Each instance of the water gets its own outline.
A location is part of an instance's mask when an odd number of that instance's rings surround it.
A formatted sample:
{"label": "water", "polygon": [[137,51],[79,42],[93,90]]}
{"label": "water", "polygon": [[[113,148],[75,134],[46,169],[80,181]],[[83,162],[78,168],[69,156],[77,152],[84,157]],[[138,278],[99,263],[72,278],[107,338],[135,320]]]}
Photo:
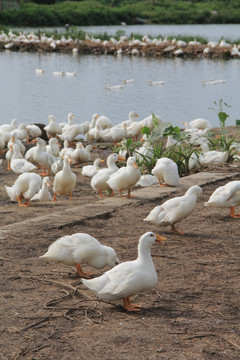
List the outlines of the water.
{"label": "water", "polygon": [[[176,36],[180,35],[185,36],[194,36],[192,37],[200,36],[205,38],[210,41],[218,41],[222,38],[231,40],[233,42],[240,39],[240,24],[204,24],[182,25],[131,25],[123,26],[119,25],[109,26],[82,26],[76,27],[90,34],[102,34],[105,32],[110,35],[114,36],[118,30],[123,30],[127,37],[134,33],[145,35],[145,34],[150,35],[154,37],[163,36],[161,37]],[[55,27],[53,28],[41,28],[42,31],[52,31],[56,30],[59,32],[63,32],[67,30],[63,27]],[[37,29],[29,28],[24,28],[23,31],[29,32]]]}
{"label": "water", "polygon": [[128,37],[131,33],[135,33],[145,35],[145,34],[150,35],[154,37],[158,37],[160,35],[164,37],[181,35],[184,36],[200,36],[205,38],[211,41],[218,41],[222,38],[228,39],[232,41],[240,39],[240,24],[226,24],[222,25],[218,24],[198,24],[194,25],[143,25],[113,26],[83,26],[79,28],[86,32],[96,34],[110,33],[115,35],[117,30],[123,30]]}
{"label": "water", "polygon": [[[240,118],[240,58],[226,61],[201,59],[202,60],[164,59],[129,57],[99,56],[82,56],[70,54],[42,54],[5,51],[0,53],[0,124],[8,123],[15,117],[19,123],[47,123],[47,118],[49,114],[55,115],[58,122],[66,122],[68,113],[72,111],[75,115],[75,121],[81,123],[86,120],[90,121],[94,113],[108,116],[114,124],[127,119],[130,111],[135,110],[142,119],[152,112],[161,116],[163,120],[182,127],[182,121],[190,121],[199,117],[205,118],[212,122],[215,127],[219,125],[217,115],[209,108],[214,106],[213,102],[222,99],[233,107],[226,110],[229,115],[228,125],[235,124],[235,120]],[[113,85],[122,84],[123,79],[134,79],[134,82],[124,85],[123,89],[108,90],[104,87],[107,82]],[[77,77],[53,77],[53,71],[77,71]],[[219,79],[226,80],[226,83],[213,86],[203,86],[200,80],[211,80]],[[165,85],[150,86],[146,83],[150,80],[165,81]],[[35,68],[43,68],[45,72],[42,76],[35,73]]]}

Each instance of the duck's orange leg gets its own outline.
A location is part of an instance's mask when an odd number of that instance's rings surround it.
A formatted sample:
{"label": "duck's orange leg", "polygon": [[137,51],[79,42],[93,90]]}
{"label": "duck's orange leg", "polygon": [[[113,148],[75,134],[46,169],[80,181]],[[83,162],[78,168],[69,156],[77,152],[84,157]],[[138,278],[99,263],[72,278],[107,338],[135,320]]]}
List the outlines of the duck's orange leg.
{"label": "duck's orange leg", "polygon": [[27,199],[24,205],[23,203],[22,205],[21,201],[21,197],[19,196],[17,196],[17,200],[20,207],[26,207],[30,206],[29,200]]}
{"label": "duck's orange leg", "polygon": [[22,206],[21,200],[20,196],[17,196],[17,199],[19,206]]}
{"label": "duck's orange leg", "polygon": [[240,214],[236,214],[234,213],[235,209],[235,207],[231,207],[230,216],[234,218],[239,218],[240,216]]}
{"label": "duck's orange leg", "polygon": [[85,273],[83,272],[79,263],[76,264],[77,272],[80,277],[89,278],[94,274],[92,273]]}
{"label": "duck's orange leg", "polygon": [[45,170],[45,168],[43,168],[43,172],[41,173],[39,173],[39,175],[46,176],[48,175]]}
{"label": "duck's orange leg", "polygon": [[176,233],[174,234],[184,235],[184,232],[181,231],[176,229],[173,223],[171,226],[171,232]]}
{"label": "duck's orange leg", "polygon": [[168,184],[164,184],[159,180],[161,179],[158,179],[160,186],[164,187],[168,187]]}
{"label": "duck's orange leg", "polygon": [[25,203],[20,206],[25,207],[31,206],[30,205],[30,203],[28,199],[27,199]]}
{"label": "duck's orange leg", "polygon": [[128,189],[128,193],[126,197],[129,198],[134,198],[136,197],[130,194],[131,190],[132,189]]}
{"label": "duck's orange leg", "polygon": [[132,303],[131,302],[129,297],[124,297],[126,298],[123,298],[124,309],[128,311],[140,311],[142,307],[143,306]]}
{"label": "duck's orange leg", "polygon": [[53,201],[57,201],[56,194],[55,192],[52,200]]}
{"label": "duck's orange leg", "polygon": [[100,190],[98,191],[101,198],[103,197],[102,191]]}

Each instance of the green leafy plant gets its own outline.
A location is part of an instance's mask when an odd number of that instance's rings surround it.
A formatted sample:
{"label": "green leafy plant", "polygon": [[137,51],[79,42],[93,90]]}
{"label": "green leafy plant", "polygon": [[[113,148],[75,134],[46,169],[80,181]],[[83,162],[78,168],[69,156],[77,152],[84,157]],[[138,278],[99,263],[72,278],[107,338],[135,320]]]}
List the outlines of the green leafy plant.
{"label": "green leafy plant", "polygon": [[208,141],[209,140],[211,144],[211,148],[214,149],[220,148],[222,152],[223,151],[228,151],[229,154],[227,163],[231,163],[233,161],[234,157],[238,152],[232,146],[240,130],[240,128],[236,131],[234,135],[229,138],[229,137],[226,130],[226,121],[229,117],[229,115],[224,111],[224,107],[228,108],[232,106],[229,105],[221,99],[220,99],[218,104],[215,100],[214,102],[215,108],[209,108],[212,110],[216,112],[219,120],[220,128],[220,135],[214,138],[215,137],[208,137]]}

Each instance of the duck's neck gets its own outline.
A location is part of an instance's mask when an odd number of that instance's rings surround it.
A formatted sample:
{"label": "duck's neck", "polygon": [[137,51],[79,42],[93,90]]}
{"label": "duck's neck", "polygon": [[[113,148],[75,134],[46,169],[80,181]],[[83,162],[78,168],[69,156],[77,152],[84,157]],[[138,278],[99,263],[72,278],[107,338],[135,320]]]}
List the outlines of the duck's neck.
{"label": "duck's neck", "polygon": [[114,162],[110,160],[111,161],[107,161],[108,168],[113,169],[118,168],[115,162]]}
{"label": "duck's neck", "polygon": [[145,262],[143,263],[148,264],[154,266],[151,255],[151,250],[146,244],[140,243],[139,242],[138,249],[138,261],[141,262]]}
{"label": "duck's neck", "polygon": [[65,160],[64,161],[63,172],[66,174],[68,174],[72,172],[71,169],[70,165],[67,159]]}
{"label": "duck's neck", "polygon": [[12,156],[12,160],[19,159],[20,155],[20,153],[18,151],[14,151]]}

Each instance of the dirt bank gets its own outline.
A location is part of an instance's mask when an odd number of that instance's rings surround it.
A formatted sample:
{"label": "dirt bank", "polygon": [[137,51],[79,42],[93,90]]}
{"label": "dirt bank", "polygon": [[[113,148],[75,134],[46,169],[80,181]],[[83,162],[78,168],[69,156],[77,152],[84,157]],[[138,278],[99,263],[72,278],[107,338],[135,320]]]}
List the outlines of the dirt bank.
{"label": "dirt bank", "polygon": [[[5,159],[0,174],[0,207],[1,215],[0,226],[2,285],[2,298],[1,347],[2,359],[20,360],[57,359],[65,360],[106,359],[112,360],[155,359],[167,360],[171,359],[236,360],[240,359],[239,294],[239,219],[229,218],[229,210],[204,207],[204,203],[216,188],[231,180],[239,179],[240,165],[211,166],[202,173],[181,180],[180,188],[161,188],[157,185],[151,189],[151,196],[144,196],[145,190],[136,190],[133,199],[122,199],[117,196],[101,200],[89,185],[90,179],[82,177],[80,168],[72,169],[77,175],[77,185],[71,202],[63,197],[56,203],[36,203],[27,208],[20,208],[16,203],[12,203],[5,192],[4,184],[11,185],[17,177],[5,169]],[[93,294],[83,286],[74,268],[52,263],[39,259],[53,241],[62,236],[79,232],[86,232],[105,244],[114,247],[121,261],[136,259],[138,239],[144,233],[151,230],[168,238],[164,246],[153,245],[152,254],[159,279],[157,287],[150,291],[136,295],[133,300],[145,307],[138,313],[128,313],[123,310],[121,301],[110,303],[98,302]],[[192,214],[178,225],[185,232],[184,236],[173,234],[166,228],[160,228],[142,221],[153,207],[174,196],[183,194],[188,186],[198,182],[203,190],[203,195]],[[109,151],[98,146],[94,155],[106,158]],[[100,275],[102,271],[93,270],[96,275]],[[83,265],[84,270],[92,270]]]}

